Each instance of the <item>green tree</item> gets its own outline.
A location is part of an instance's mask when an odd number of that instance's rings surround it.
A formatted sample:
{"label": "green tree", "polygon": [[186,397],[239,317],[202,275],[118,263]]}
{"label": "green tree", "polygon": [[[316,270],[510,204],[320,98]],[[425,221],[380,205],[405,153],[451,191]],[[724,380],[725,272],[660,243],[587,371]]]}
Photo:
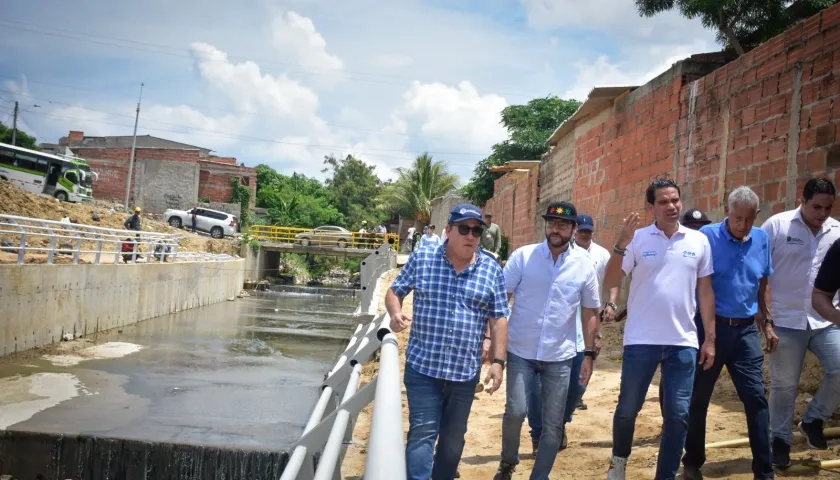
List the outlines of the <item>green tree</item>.
{"label": "green tree", "polygon": [[508,161],[529,160],[539,160],[548,150],[547,140],[556,128],[579,108],[581,102],[574,100],[564,100],[555,96],[533,99],[524,105],[514,105],[506,107],[501,113],[501,122],[508,130],[509,138],[493,146],[491,155],[477,163],[470,181],[461,189],[461,194],[478,205],[482,205],[493,196],[493,183],[500,175],[489,172],[489,167],[501,165]]}
{"label": "green tree", "polygon": [[635,0],[635,4],[640,15],[650,17],[677,8],[683,16],[691,19],[699,17],[704,27],[716,30],[718,42],[726,47],[731,48],[740,55],[788,29],[792,25],[815,14],[821,10],[835,4],[840,0],[662,0]]}
{"label": "green tree", "polygon": [[339,159],[333,156],[325,156],[324,163],[326,167],[322,171],[330,176],[325,181],[326,188],[329,193],[329,200],[344,216],[347,223],[346,227],[353,230],[364,220],[374,224],[378,223],[388,217],[382,209],[377,209],[376,199],[383,190],[383,183],[374,172],[375,167],[351,155]]}
{"label": "green tree", "polygon": [[239,178],[232,178],[231,182],[233,189],[229,202],[232,203],[240,203],[240,229],[244,232],[251,223],[250,216],[250,209],[251,191],[249,187],[241,184]]}
{"label": "green tree", "polygon": [[417,220],[424,224],[428,224],[431,213],[431,201],[456,189],[458,185],[458,177],[448,172],[445,162],[436,161],[426,152],[416,158],[412,166],[407,168],[397,168],[398,179],[385,187],[378,201],[387,211],[397,213],[403,216]]}
{"label": "green tree", "polygon": [[[40,150],[37,145],[37,139],[34,137],[27,134],[18,128],[16,134],[15,144],[17,146],[33,150]],[[12,128],[6,126],[2,123],[0,123],[0,143],[12,144],[12,140],[13,132]]]}
{"label": "green tree", "polygon": [[294,173],[290,176],[280,174],[267,165],[257,165],[257,193],[256,206],[267,209],[267,216],[272,224],[293,227],[312,228],[327,224],[344,226],[345,222],[344,216],[329,202],[329,191],[316,179],[307,177],[301,174]]}

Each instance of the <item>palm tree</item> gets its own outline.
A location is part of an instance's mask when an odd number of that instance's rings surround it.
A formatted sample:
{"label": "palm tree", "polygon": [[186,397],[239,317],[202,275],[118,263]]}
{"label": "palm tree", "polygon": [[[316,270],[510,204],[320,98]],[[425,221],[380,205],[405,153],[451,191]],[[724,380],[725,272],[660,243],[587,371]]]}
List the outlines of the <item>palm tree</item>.
{"label": "palm tree", "polygon": [[392,183],[386,186],[379,198],[379,203],[387,210],[398,213],[405,217],[412,218],[425,225],[430,221],[431,211],[431,201],[452,191],[458,187],[459,180],[457,175],[449,173],[445,163],[441,161],[436,161],[426,152],[416,158],[412,166],[407,168],[397,168],[398,178]]}

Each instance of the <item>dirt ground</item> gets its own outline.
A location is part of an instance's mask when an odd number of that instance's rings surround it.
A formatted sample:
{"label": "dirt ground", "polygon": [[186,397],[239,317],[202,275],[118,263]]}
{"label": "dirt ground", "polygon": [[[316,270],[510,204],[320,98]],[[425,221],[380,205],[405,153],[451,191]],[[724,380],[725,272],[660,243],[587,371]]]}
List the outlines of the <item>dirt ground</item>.
{"label": "dirt ground", "polygon": [[[558,453],[551,479],[577,479],[606,478],[612,446],[612,418],[617,401],[620,383],[621,328],[618,324],[604,327],[604,347],[584,399],[589,409],[576,412],[572,423],[567,426],[570,448]],[[463,480],[492,479],[498,465],[501,445],[501,425],[505,402],[505,385],[492,395],[483,392],[476,395],[470,416],[465,448],[459,470]],[[654,478],[661,422],[657,398],[658,378],[655,378],[646,402],[637,420],[634,445],[627,472],[627,479],[641,480]],[[744,438],[747,434],[743,408],[728,377],[724,374],[718,383],[707,418],[707,443]],[[751,454],[748,447],[707,449],[707,462],[703,469],[705,478],[752,479]],[[342,468],[344,480],[357,480],[363,475],[372,407],[368,406],[359,416],[353,435],[354,442],[348,449]],[[802,414],[821,376],[819,367],[810,362],[804,373],[797,402],[796,422]],[[798,439],[792,451],[793,462],[809,459],[828,460],[839,458],[840,441],[829,441],[830,449],[821,453],[809,449]],[[527,420],[522,429],[520,455],[522,460],[513,478],[528,479],[533,462]],[[803,474],[777,472],[779,478],[839,477],[838,472],[826,471]],[[377,364],[367,364],[363,373],[363,384],[376,375]],[[401,353],[401,371],[404,371],[404,351],[408,338],[408,331],[399,334]],[[404,432],[408,430],[408,412],[403,389],[403,414]],[[412,298],[411,294],[404,303],[406,311],[411,312]],[[389,283],[396,277],[397,270],[388,273],[386,279]],[[384,312],[384,299],[380,300],[380,312]],[[831,420],[826,426],[834,426],[838,422]]]}
{"label": "dirt ground", "polygon": [[[75,223],[108,228],[123,229],[123,224],[130,213],[116,210],[112,202],[96,201],[85,204],[78,204],[66,202],[60,202],[49,196],[33,194],[23,190],[8,182],[0,181],[0,214],[37,218],[58,221],[67,215]],[[180,252],[201,252],[239,254],[238,241],[230,239],[215,240],[207,236],[192,234],[186,230],[173,228],[166,224],[160,216],[142,215],[142,227],[144,231],[163,233],[179,233],[183,235],[180,244]],[[26,263],[42,263],[46,261],[46,254],[26,253]],[[49,242],[46,237],[32,237],[28,241],[29,247],[46,246]],[[16,263],[17,254],[0,252],[0,263]],[[19,242],[19,236],[12,234],[0,234],[0,240],[7,240],[13,243]],[[72,263],[72,257],[68,256],[61,259],[57,255],[55,263]],[[86,249],[96,249],[93,245],[82,245]],[[98,221],[93,220],[94,213],[99,217]],[[82,262],[89,261],[85,258]]]}

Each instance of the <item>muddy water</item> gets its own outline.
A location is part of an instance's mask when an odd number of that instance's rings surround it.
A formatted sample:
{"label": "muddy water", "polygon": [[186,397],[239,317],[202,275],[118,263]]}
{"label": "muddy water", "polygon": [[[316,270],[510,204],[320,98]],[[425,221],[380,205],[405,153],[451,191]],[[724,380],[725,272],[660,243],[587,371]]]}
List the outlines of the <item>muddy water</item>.
{"label": "muddy water", "polygon": [[98,338],[83,350],[42,356],[31,356],[0,364],[0,429],[49,433],[80,434],[143,440],[276,450],[283,449],[298,438],[319,392],[320,383],[358,322],[351,316],[358,300],[306,295],[267,294],[259,298],[240,299],[153,319]]}

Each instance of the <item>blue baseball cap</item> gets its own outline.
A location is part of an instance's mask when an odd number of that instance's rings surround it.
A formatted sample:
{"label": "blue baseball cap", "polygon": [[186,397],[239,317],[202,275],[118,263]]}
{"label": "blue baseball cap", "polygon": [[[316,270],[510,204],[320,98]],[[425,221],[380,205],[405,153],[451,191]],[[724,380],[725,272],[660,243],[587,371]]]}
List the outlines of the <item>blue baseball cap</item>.
{"label": "blue baseball cap", "polygon": [[590,215],[580,214],[577,218],[577,229],[585,231],[594,231],[594,223],[593,219]]}
{"label": "blue baseball cap", "polygon": [[447,224],[451,224],[458,223],[467,220],[472,219],[476,220],[483,225],[487,225],[483,221],[481,209],[471,204],[463,204],[459,204],[451,209]]}

